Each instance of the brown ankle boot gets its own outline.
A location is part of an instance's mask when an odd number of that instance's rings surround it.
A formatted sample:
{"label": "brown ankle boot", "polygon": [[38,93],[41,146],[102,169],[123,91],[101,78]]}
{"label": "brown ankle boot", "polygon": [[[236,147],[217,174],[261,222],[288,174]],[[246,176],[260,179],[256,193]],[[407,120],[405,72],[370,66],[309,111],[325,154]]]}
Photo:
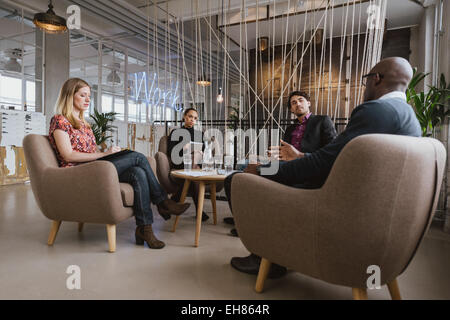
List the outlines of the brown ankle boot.
{"label": "brown ankle boot", "polygon": [[146,225],[144,226],[137,226],[135,234],[136,242],[137,245],[143,245],[145,240],[150,248],[155,249],[160,249],[164,247],[165,243],[157,239],[153,232],[152,227],[152,225]]}
{"label": "brown ankle boot", "polygon": [[181,204],[174,201],[170,199],[166,199],[157,205],[158,211],[163,218],[168,215],[180,215],[187,210],[190,205],[190,203],[185,203]]}

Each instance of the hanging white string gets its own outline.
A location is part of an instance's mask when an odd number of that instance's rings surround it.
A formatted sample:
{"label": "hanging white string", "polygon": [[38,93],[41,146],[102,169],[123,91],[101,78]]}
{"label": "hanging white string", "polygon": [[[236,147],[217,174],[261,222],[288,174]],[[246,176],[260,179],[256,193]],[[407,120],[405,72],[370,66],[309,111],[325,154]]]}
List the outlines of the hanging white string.
{"label": "hanging white string", "polygon": [[[319,69],[319,77],[318,84],[316,84],[316,108],[316,110],[319,103],[319,101],[323,96],[323,74],[325,50],[326,39],[326,35],[328,16],[328,5],[325,10],[324,17],[325,15],[324,25],[322,33],[322,37],[321,44],[322,44],[321,51]],[[320,114],[323,114],[323,98],[320,104]],[[330,2],[327,3],[330,4]]]}
{"label": "hanging white string", "polygon": [[[302,76],[303,68],[303,61],[302,59],[300,67],[300,71],[298,81],[297,91],[301,89]],[[304,24],[303,29],[306,30],[306,24],[308,17],[308,7],[306,7],[305,13]],[[302,51],[304,51],[305,39],[306,32],[303,33],[302,47]],[[297,3],[298,5],[298,2]]]}
{"label": "hanging white string", "polygon": [[[285,34],[283,35],[282,42],[283,44],[282,49],[282,53],[283,61],[286,57],[286,52],[288,37],[289,25],[290,7],[291,5],[290,0],[288,0],[288,6],[287,4],[288,11],[286,19]],[[279,83],[283,84],[284,82],[285,72],[285,68],[282,68],[281,82]],[[283,112],[284,111],[281,107],[278,113],[278,122],[281,123],[281,116]],[[283,96],[281,100],[281,105],[283,105]],[[273,128],[273,122],[271,128],[272,130]],[[294,11],[295,13],[295,8]]]}
{"label": "hanging white string", "polygon": [[[209,44],[209,72],[211,79],[211,81],[213,81],[212,72],[212,45],[211,30],[209,30],[209,36],[208,34]],[[214,86],[210,86],[210,102],[209,106],[210,112],[209,111],[210,117],[210,126],[212,126],[213,114],[212,108],[213,104],[213,96],[212,87]],[[208,15],[210,23],[211,23],[210,4],[209,0],[207,3],[207,7]],[[217,76],[217,81],[218,79],[218,74]]]}
{"label": "hanging white string", "polygon": [[[361,22],[362,8],[362,4],[360,4],[359,7],[359,12],[358,31],[357,42],[356,59],[356,63],[355,72],[356,72],[355,76],[354,95],[353,105],[357,106],[357,97],[359,89],[358,87],[358,83],[359,79],[362,75],[363,74],[359,74],[359,67],[358,69],[359,63],[359,59],[361,31]],[[348,118],[350,114],[346,114],[346,118]]]}
{"label": "hanging white string", "polygon": [[[319,22],[319,23],[315,29],[310,41],[308,43],[306,50],[308,49],[311,42],[313,40],[322,20],[326,15],[324,14]],[[288,80],[287,85],[283,86],[280,96],[282,96],[287,88],[289,88],[289,86],[290,82],[295,74],[295,72],[294,71]],[[258,141],[260,135],[263,131],[261,130],[250,148],[250,151]],[[296,71],[300,63],[301,59],[303,59],[303,57],[306,51],[304,52],[303,52],[299,62],[296,65],[294,69]],[[267,124],[270,119],[270,117],[264,122],[263,128],[266,128]],[[329,4],[328,2],[325,11],[327,11]],[[277,124],[281,129],[281,127],[277,122]],[[277,105],[280,100],[280,98],[277,103]],[[272,118],[274,116],[272,115],[271,115]]]}
{"label": "hanging white string", "polygon": [[344,19],[344,15],[342,15],[341,25],[342,25],[341,33],[340,52],[340,57],[339,74],[338,79],[337,94],[335,102],[334,114],[334,118],[336,119],[338,110],[340,107],[340,97],[341,87],[342,67],[344,59],[344,55],[346,40],[347,29],[348,13],[349,5],[349,1],[347,2],[345,18]]}
{"label": "hanging white string", "polygon": [[[306,31],[306,28],[301,35],[297,38],[286,57],[280,65],[275,71],[277,74],[280,69],[280,68],[284,68],[287,61],[287,57],[291,57],[291,53],[295,50],[296,50],[298,43],[303,36]],[[317,7],[315,8],[314,12],[315,13],[321,8],[325,1],[326,0],[322,0],[321,4]],[[250,107],[248,112],[253,108],[256,102],[256,100]],[[311,30],[311,31],[316,29],[315,25],[316,27],[315,21]],[[259,94],[257,98],[258,101],[262,101],[259,99],[262,94]],[[319,26],[324,16],[323,14],[322,16],[319,23]],[[265,89],[266,89],[270,82],[268,82],[264,88]],[[315,69],[314,76],[315,78],[316,71]],[[315,49],[315,42],[313,42],[314,47]],[[255,91],[251,88],[250,87],[251,91]],[[314,13],[314,20],[315,20],[315,14]],[[327,9],[329,4],[328,2],[327,7]],[[314,48],[314,52],[315,54],[315,50]],[[246,116],[245,114],[244,119]],[[315,63],[314,66],[315,68]]]}

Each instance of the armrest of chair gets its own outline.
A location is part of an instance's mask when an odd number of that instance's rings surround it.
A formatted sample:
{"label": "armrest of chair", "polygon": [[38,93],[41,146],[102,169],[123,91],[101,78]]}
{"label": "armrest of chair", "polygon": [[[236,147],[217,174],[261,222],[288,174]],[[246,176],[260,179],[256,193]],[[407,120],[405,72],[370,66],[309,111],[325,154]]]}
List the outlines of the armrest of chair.
{"label": "armrest of chair", "polygon": [[168,194],[177,192],[179,186],[172,181],[170,177],[170,170],[171,172],[170,164],[169,160],[166,154],[162,152],[158,152],[155,154],[156,166],[156,171],[158,179],[160,183],[164,189]]}
{"label": "armrest of chair", "polygon": [[231,194],[233,213],[238,233],[245,247],[251,252],[264,257],[273,262],[310,273],[314,271],[315,240],[317,219],[316,212],[316,207],[320,190],[311,190],[294,188],[280,184],[259,176],[244,173],[235,175],[232,180]]}
{"label": "armrest of chair", "polygon": [[159,179],[157,175],[157,166],[155,158],[150,156],[147,156],[147,159],[150,165],[152,170],[156,177],[159,183]]}
{"label": "armrest of chair", "polygon": [[123,206],[117,172],[113,164],[107,161],[95,161],[68,168],[56,168],[50,167],[45,170],[43,181],[45,185],[41,191],[42,203],[44,214],[49,218],[53,220],[76,221],[98,223],[109,223],[114,224],[121,220],[121,216],[120,211],[124,208]]}

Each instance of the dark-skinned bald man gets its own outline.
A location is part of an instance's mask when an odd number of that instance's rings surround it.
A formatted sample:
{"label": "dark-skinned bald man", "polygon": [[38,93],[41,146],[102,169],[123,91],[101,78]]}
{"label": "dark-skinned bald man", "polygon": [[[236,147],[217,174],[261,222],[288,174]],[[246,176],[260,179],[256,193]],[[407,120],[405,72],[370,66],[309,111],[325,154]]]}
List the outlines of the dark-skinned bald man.
{"label": "dark-skinned bald man", "polygon": [[[421,136],[420,126],[412,108],[406,101],[405,91],[412,76],[412,68],[408,61],[399,57],[385,58],[372,68],[370,72],[362,77],[365,86],[364,97],[364,102],[353,110],[346,129],[329,144],[305,157],[297,153],[294,147],[286,143],[279,147],[280,159],[289,161],[280,166],[277,174],[264,177],[283,184],[303,188],[318,188],[323,185],[338,155],[347,143],[357,136],[376,133],[415,136]],[[244,258],[237,257],[231,258],[231,265],[239,271],[254,274],[258,274],[260,259],[257,255],[252,254]],[[287,272],[284,267],[273,264],[268,277],[275,278],[283,275]],[[225,180],[225,187],[228,198],[231,194],[232,175]]]}

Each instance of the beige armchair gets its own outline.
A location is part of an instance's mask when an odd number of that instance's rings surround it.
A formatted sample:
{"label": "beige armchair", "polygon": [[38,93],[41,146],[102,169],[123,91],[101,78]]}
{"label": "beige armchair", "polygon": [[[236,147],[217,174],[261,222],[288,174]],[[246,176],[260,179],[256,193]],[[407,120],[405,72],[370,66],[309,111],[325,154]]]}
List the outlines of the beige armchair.
{"label": "beige armchair", "polygon": [[276,183],[264,178],[248,174],[237,174],[232,181],[232,204],[237,230],[244,245],[249,251],[262,257],[255,291],[261,292],[271,264],[276,263],[309,276],[335,284],[353,288],[353,299],[367,299],[367,268],[372,265],[380,266],[382,285],[387,283],[392,299],[400,299],[400,293],[396,279],[409,265],[429,226],[436,207],[446,160],[446,151],[442,144],[435,139],[375,134],[357,137],[347,144],[336,160],[326,182],[321,189],[312,190],[298,189]]}
{"label": "beige armchair", "polygon": [[[81,233],[84,223],[106,224],[109,247],[109,252],[115,252],[116,246],[116,225],[122,221],[133,216],[132,206],[134,201],[134,193],[131,185],[119,182],[117,172],[113,164],[107,161],[96,161],[82,164],[68,168],[59,168],[56,156],[46,136],[31,134],[24,137],[23,144],[32,190],[38,205],[44,215],[52,221],[51,230],[48,239],[48,246],[53,244],[62,221],[78,222],[78,229]],[[148,158],[153,169],[156,167],[153,159]]]}
{"label": "beige armchair", "polygon": [[156,166],[157,170],[156,171],[158,179],[165,191],[169,194],[175,193],[179,189],[179,184],[170,176],[171,166],[170,161],[168,155],[168,136],[162,136],[159,142],[158,151],[155,155]]}

